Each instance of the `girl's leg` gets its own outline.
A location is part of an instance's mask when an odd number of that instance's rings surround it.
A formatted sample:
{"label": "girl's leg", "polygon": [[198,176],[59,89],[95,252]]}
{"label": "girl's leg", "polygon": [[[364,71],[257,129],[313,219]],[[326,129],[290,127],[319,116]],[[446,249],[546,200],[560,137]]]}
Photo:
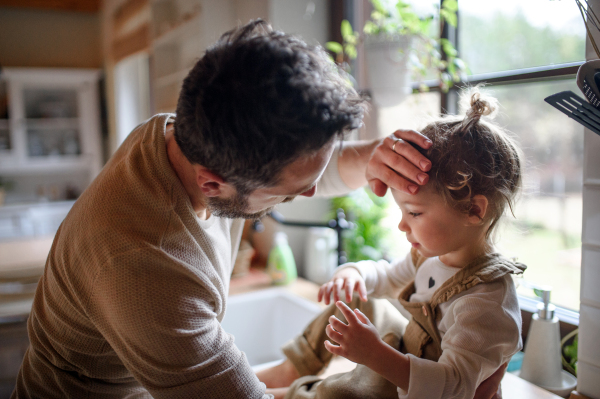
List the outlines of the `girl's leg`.
{"label": "girl's leg", "polygon": [[297,379],[301,377],[295,367],[289,359],[285,359],[283,363],[260,371],[256,372],[258,379],[262,382],[266,384],[267,388],[279,388],[288,387]]}
{"label": "girl's leg", "polygon": [[[325,328],[329,322],[329,316],[334,315],[344,322],[345,318],[333,303],[311,322],[302,334],[284,346],[283,351],[288,359],[283,363],[288,367],[292,364],[299,375],[308,376],[296,381],[291,387],[285,399],[298,398],[375,398],[397,398],[397,391],[395,386],[365,366],[358,365],[352,372],[338,374],[322,380],[314,376],[322,371],[329,363],[333,356],[324,346],[324,341],[329,339],[325,332]],[[353,309],[358,308],[368,317],[378,330],[385,342],[398,349],[400,340],[408,322],[389,301],[373,299],[363,303],[356,297],[349,305]]]}

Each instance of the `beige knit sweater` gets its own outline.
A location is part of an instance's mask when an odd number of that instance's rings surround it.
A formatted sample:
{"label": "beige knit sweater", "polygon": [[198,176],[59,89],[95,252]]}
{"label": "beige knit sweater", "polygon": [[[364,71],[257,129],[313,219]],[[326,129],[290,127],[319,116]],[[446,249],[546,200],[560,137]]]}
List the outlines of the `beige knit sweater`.
{"label": "beige knit sweater", "polygon": [[37,290],[28,326],[31,345],[25,356],[13,398],[109,398],[138,397],[175,398],[266,398],[264,385],[256,378],[246,359],[220,325],[225,312],[230,277],[244,221],[211,217],[205,221],[197,219],[186,192],[168,162],[164,138],[166,124],[170,115],[156,115],[134,130],[90,186],[75,204],[58,231]]}

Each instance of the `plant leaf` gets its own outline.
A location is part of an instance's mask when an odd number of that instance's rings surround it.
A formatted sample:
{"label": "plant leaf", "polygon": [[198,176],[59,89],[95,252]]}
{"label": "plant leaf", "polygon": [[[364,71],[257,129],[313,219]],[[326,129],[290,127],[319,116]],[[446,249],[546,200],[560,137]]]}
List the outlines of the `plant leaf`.
{"label": "plant leaf", "polygon": [[371,0],[371,2],[375,10],[381,13],[386,13],[386,9],[385,8],[380,0]]}
{"label": "plant leaf", "polygon": [[336,42],[331,41],[326,43],[326,48],[331,51],[337,54],[339,54],[343,52],[343,48],[341,44]]}
{"label": "plant leaf", "polygon": [[346,44],[344,47],[344,51],[350,59],[355,59],[357,56],[357,51],[355,46],[351,44]]}
{"label": "plant leaf", "polygon": [[456,0],[444,0],[442,4],[442,8],[455,13],[458,11],[458,1]]}
{"label": "plant leaf", "polygon": [[353,36],[353,32],[354,33],[351,25],[349,21],[347,20],[343,20],[341,24],[341,30],[342,36],[346,41],[346,37]]}
{"label": "plant leaf", "polygon": [[456,14],[450,11],[441,8],[440,12],[440,16],[452,26],[455,27],[457,26],[457,18]]}

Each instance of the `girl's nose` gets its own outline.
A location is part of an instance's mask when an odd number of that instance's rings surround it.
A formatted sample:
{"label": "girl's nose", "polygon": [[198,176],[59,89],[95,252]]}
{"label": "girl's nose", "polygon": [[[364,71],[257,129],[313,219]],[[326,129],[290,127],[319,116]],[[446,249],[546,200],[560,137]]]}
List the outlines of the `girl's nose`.
{"label": "girl's nose", "polygon": [[409,227],[404,218],[402,218],[398,226],[399,230],[406,233],[409,229]]}

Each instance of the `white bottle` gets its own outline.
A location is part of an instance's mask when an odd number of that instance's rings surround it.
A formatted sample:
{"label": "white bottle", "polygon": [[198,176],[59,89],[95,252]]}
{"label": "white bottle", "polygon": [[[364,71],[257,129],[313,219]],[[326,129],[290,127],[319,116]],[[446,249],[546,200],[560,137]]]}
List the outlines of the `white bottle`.
{"label": "white bottle", "polygon": [[562,368],[560,346],[560,336],[559,319],[554,316],[555,306],[549,303],[550,299],[550,289],[546,290],[541,290],[542,294],[543,303],[538,304],[538,310],[536,314],[533,314],[529,330],[525,347],[525,353],[521,370],[520,377],[541,387],[553,387],[560,386],[562,379],[561,372]]}
{"label": "white bottle", "polygon": [[528,334],[522,366],[519,376],[528,381],[560,396],[567,397],[576,386],[577,382],[576,378],[562,369],[561,343],[559,323],[559,319],[554,316],[555,306],[550,303],[550,294],[551,290],[548,286],[545,290],[541,288],[543,303],[538,304],[537,314],[533,314]]}

